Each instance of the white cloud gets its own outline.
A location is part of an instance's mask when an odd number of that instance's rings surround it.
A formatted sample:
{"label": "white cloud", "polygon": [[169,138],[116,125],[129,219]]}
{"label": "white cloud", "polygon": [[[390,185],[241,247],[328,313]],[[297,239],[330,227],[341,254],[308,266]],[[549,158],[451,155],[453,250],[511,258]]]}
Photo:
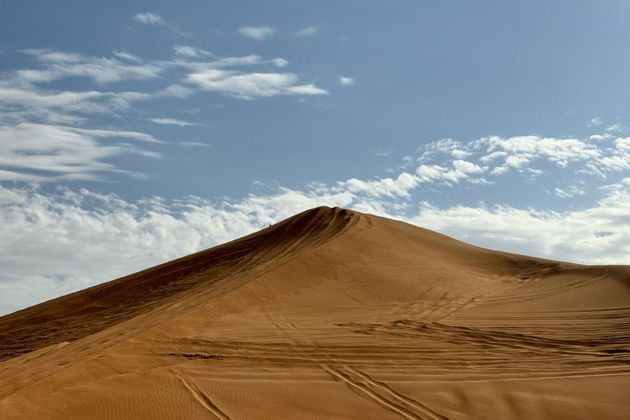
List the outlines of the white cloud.
{"label": "white cloud", "polygon": [[518,253],[561,260],[585,263],[616,264],[628,263],[630,252],[630,179],[628,179],[604,198],[585,210],[560,212],[545,210],[523,209],[505,205],[488,208],[479,207],[456,206],[442,209],[425,203],[421,208],[419,214],[410,218],[411,222],[481,246]]}
{"label": "white cloud", "polygon": [[[180,59],[175,61],[158,61],[140,62],[124,58],[124,62],[114,58],[88,57],[76,54],[62,53],[52,50],[28,50],[27,52],[37,58],[45,67],[39,70],[18,70],[15,77],[18,85],[27,85],[29,90],[34,90],[29,84],[48,82],[69,77],[87,77],[98,83],[109,83],[127,80],[144,80],[157,78],[169,69],[178,68],[190,71],[183,80],[188,86],[176,82],[162,90],[162,94],[183,98],[190,96],[195,92],[191,85],[203,90],[220,92],[238,98],[249,99],[279,95],[320,95],[328,92],[311,84],[298,84],[298,76],[293,73],[263,72],[246,72],[225,68],[234,67],[271,64],[277,67],[287,67],[288,61],[280,57],[265,61],[258,54],[240,57],[225,57],[210,61],[188,61]],[[187,46],[175,47],[175,54],[185,59],[209,57],[210,53],[204,50]]]}
{"label": "white cloud", "polygon": [[[35,122],[57,125],[84,125],[96,114],[108,114],[115,117],[127,116],[138,102],[168,97],[183,99],[203,90],[216,91],[238,98],[249,99],[280,95],[319,95],[329,93],[311,83],[298,83],[298,77],[293,73],[268,72],[268,67],[285,68],[289,61],[279,57],[266,60],[258,55],[216,58],[203,49],[179,45],[175,50],[176,58],[172,60],[146,60],[126,52],[114,51],[112,57],[95,57],[47,49],[32,49],[21,51],[37,60],[38,68],[25,68],[5,72],[0,75],[0,124],[15,125],[21,123]],[[74,77],[83,77],[100,85],[128,81],[142,81],[159,79],[170,84],[152,92],[126,91],[105,91],[95,88],[81,91],[55,90],[57,81]],[[193,80],[206,72],[212,74],[212,70],[223,70],[224,80],[214,80],[219,85],[214,89],[207,89],[199,84],[186,83],[188,79]],[[239,70],[247,66],[256,66],[262,69],[249,72]]]}
{"label": "white cloud", "polygon": [[0,124],[7,123],[13,124],[35,120],[55,124],[75,124],[83,122],[88,114],[108,113],[112,114],[129,109],[132,103],[149,99],[150,95],[139,92],[116,92],[84,91],[80,92],[68,91],[45,91],[32,87],[23,88],[10,85],[3,85],[0,81]]}
{"label": "white cloud", "polygon": [[328,92],[311,84],[303,85],[298,85],[298,75],[291,73],[243,73],[231,70],[225,70],[209,68],[198,72],[189,74],[186,81],[190,84],[194,85],[203,90],[219,92],[234,97],[242,99],[252,99],[282,95],[316,95],[327,94]]}
{"label": "white cloud", "polygon": [[156,14],[149,12],[140,13],[136,14],[133,18],[134,21],[142,24],[153,25],[165,25],[166,23],[164,19],[160,16]]}
{"label": "white cloud", "polygon": [[132,54],[122,51],[124,52],[118,51],[114,51],[113,53],[116,57],[121,58],[125,60],[136,62],[140,61],[142,60],[138,57]]}
{"label": "white cloud", "polygon": [[254,54],[250,54],[252,55],[237,57],[223,57],[215,61],[199,66],[191,66],[192,69],[209,68],[220,68],[240,66],[249,66],[253,65],[264,64],[265,62],[260,55]]}
{"label": "white cloud", "polygon": [[589,140],[596,141],[600,141],[612,138],[613,136],[607,133],[603,134],[597,134],[589,136]]}
{"label": "white cloud", "polygon": [[419,184],[420,180],[414,175],[407,173],[402,173],[396,178],[384,178],[368,181],[364,181],[356,178],[352,178],[348,180],[338,183],[335,191],[348,191],[354,194],[360,193],[375,197],[383,196],[394,197],[409,197],[409,192]]}
{"label": "white cloud", "polygon": [[197,142],[187,141],[182,141],[184,142],[180,142],[179,144],[185,147],[209,147],[211,146],[206,143]]}
{"label": "white cloud", "polygon": [[471,154],[471,151],[465,150],[472,147],[476,144],[466,145],[456,140],[449,138],[444,138],[424,145],[422,146],[423,152],[420,157],[420,161],[426,161],[434,158],[438,154],[449,154],[457,158],[463,158]]}
{"label": "white cloud", "polygon": [[173,118],[153,118],[149,120],[157,124],[164,125],[189,126],[199,125],[199,124]]}
{"label": "white cloud", "polygon": [[312,36],[318,33],[320,29],[318,26],[311,26],[299,30],[295,32],[294,36]]}
{"label": "white cloud", "polygon": [[290,86],[285,89],[285,94],[294,95],[327,95],[329,92],[324,89],[318,87],[311,83],[311,84],[298,85]]}
{"label": "white cloud", "polygon": [[596,161],[590,164],[590,167],[597,173],[603,176],[605,172],[610,172],[630,170],[630,137],[623,138],[616,138],[614,141],[614,147],[609,149],[609,154],[600,158]]}
{"label": "white cloud", "polygon": [[277,31],[273,28],[269,27],[242,27],[238,29],[240,34],[257,40],[261,40],[275,33]]}
{"label": "white cloud", "polygon": [[471,162],[466,161],[460,159],[453,161],[453,165],[456,171],[463,174],[469,174],[480,173],[484,170],[478,165]]}
{"label": "white cloud", "polygon": [[181,99],[186,98],[194,94],[195,90],[180,84],[174,84],[167,87],[163,90],[163,93],[168,96],[172,96]]}
{"label": "white cloud", "polygon": [[472,175],[483,173],[484,169],[477,164],[459,159],[456,160],[452,161],[452,168],[448,168],[440,165],[420,165],[416,170],[416,174],[422,182],[444,182],[448,184],[453,183],[459,183],[460,180],[469,178]]}
{"label": "white cloud", "polygon": [[591,121],[586,125],[590,127],[595,126],[599,126],[603,124],[603,120],[599,117],[594,117],[596,118],[591,119]]}
{"label": "white cloud", "polygon": [[340,78],[339,76],[339,83],[342,85],[350,85],[354,84],[354,79],[350,77],[341,76]]}
{"label": "white cloud", "polygon": [[584,195],[585,191],[582,189],[574,185],[573,185],[563,189],[557,187],[553,190],[553,194],[556,196],[560,198],[571,198],[577,196]]}
{"label": "white cloud", "polygon": [[500,174],[512,169],[520,170],[527,167],[533,161],[537,159],[545,159],[562,167],[576,161],[583,161],[596,158],[600,155],[599,149],[595,146],[578,139],[568,138],[569,139],[547,138],[532,135],[507,138],[492,136],[479,139],[475,142],[473,148],[485,150],[487,154],[480,159],[486,163],[497,159],[503,159],[503,164],[495,167],[493,173]]}
{"label": "white cloud", "polygon": [[620,133],[624,131],[627,127],[624,125],[620,123],[615,123],[605,128],[604,131],[607,133]]}
{"label": "white cloud", "polygon": [[[424,146],[419,161],[426,162],[434,160],[438,157],[448,161],[454,158],[465,158],[494,176],[500,176],[512,171],[531,176],[537,176],[554,169],[547,164],[552,163],[556,168],[573,168],[576,173],[587,173],[605,178],[611,173],[630,169],[630,154],[627,148],[627,138],[605,134],[597,136],[591,136],[587,139],[543,137],[535,135],[508,137],[488,136],[473,141],[467,144],[451,139],[443,139]],[[480,182],[479,178],[468,178],[469,182]],[[427,170],[434,173],[436,169],[429,166]],[[445,168],[444,173],[440,178],[444,179],[448,172]],[[458,177],[453,172],[451,176]]]}
{"label": "white cloud", "polygon": [[24,123],[15,126],[0,126],[0,181],[9,180],[37,181],[66,179],[71,180],[100,180],[102,172],[118,172],[137,175],[139,174],[118,168],[105,160],[115,156],[125,154],[135,154],[155,158],[161,157],[158,153],[124,143],[111,141],[116,138],[146,142],[158,142],[151,136],[142,132],[108,130],[84,129],[65,126]]}
{"label": "white cloud", "polygon": [[165,27],[169,29],[180,36],[187,37],[191,37],[192,35],[179,29],[178,27],[172,24],[168,24],[164,18],[156,14],[149,12],[145,12],[143,13],[136,14],[133,18],[134,21],[140,24],[148,25]]}
{"label": "white cloud", "polygon": [[180,56],[194,58],[207,57],[211,57],[212,55],[211,53],[203,49],[189,46],[175,46],[174,48],[175,54]]}
{"label": "white cloud", "polygon": [[[126,80],[144,80],[156,78],[164,71],[164,66],[159,63],[137,63],[137,60],[130,60],[124,57],[124,62],[114,58],[85,56],[80,54],[60,52],[48,49],[30,49],[23,52],[35,57],[45,68],[41,70],[18,70],[15,74],[15,79],[23,83],[38,83],[49,82],[70,77],[87,77],[98,83],[111,83]],[[116,54],[120,58],[121,53]]]}
{"label": "white cloud", "polygon": [[270,60],[274,65],[281,68],[285,67],[289,64],[287,60],[282,58],[277,58]]}

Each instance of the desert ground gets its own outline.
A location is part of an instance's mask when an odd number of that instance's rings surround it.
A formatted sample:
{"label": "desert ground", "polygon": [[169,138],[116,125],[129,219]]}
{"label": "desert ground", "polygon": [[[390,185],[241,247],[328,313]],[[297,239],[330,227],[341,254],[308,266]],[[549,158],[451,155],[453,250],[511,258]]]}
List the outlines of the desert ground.
{"label": "desert ground", "polygon": [[630,410],[630,266],[589,266],[572,264],[478,248],[428,230],[397,221],[337,208],[320,207],[300,214],[247,237],[4,316],[0,320],[0,418],[5,419],[364,419],[628,419]]}

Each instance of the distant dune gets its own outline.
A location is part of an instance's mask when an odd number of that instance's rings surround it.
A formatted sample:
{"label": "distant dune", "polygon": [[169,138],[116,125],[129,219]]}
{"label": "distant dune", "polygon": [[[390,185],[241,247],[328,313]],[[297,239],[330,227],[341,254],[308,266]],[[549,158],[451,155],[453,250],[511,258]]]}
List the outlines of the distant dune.
{"label": "distant dune", "polygon": [[0,419],[363,419],[630,419],[630,266],[584,266],[483,249],[404,223],[338,208],[319,207],[297,215],[250,236],[10,314],[0,318]]}

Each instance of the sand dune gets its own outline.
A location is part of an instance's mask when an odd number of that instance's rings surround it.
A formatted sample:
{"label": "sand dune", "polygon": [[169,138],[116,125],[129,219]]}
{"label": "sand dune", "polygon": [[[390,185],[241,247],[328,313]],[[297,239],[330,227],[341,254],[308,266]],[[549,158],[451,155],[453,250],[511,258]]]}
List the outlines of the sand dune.
{"label": "sand dune", "polygon": [[482,249],[427,230],[396,221],[337,208],[322,207],[302,213],[253,235],[0,318],[0,417],[4,419],[108,419],[135,418],[158,419],[311,419],[315,418],[408,419],[627,419],[630,415],[630,266],[584,266]]}

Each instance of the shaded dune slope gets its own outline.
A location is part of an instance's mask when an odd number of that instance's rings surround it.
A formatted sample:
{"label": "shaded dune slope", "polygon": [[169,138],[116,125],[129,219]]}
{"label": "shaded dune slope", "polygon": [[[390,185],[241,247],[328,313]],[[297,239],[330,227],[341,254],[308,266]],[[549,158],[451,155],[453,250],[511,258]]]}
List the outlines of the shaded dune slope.
{"label": "shaded dune slope", "polygon": [[[268,263],[281,264],[304,250],[318,245],[348,229],[356,221],[348,210],[316,208],[304,212],[261,231],[242,238],[99,285],[24,309],[0,318],[0,361],[56,343],[75,340],[146,312],[174,299],[183,292],[196,287],[211,287],[239,273],[259,271]],[[238,287],[241,283],[233,282],[224,286],[226,292]]]}
{"label": "shaded dune slope", "polygon": [[300,214],[247,237],[0,318],[0,353],[6,360],[0,364],[0,412],[7,418],[189,418],[320,418],[405,419],[626,418],[630,403],[625,391],[630,383],[630,271],[629,266],[584,266],[482,249],[409,224],[337,208],[320,207]]}

